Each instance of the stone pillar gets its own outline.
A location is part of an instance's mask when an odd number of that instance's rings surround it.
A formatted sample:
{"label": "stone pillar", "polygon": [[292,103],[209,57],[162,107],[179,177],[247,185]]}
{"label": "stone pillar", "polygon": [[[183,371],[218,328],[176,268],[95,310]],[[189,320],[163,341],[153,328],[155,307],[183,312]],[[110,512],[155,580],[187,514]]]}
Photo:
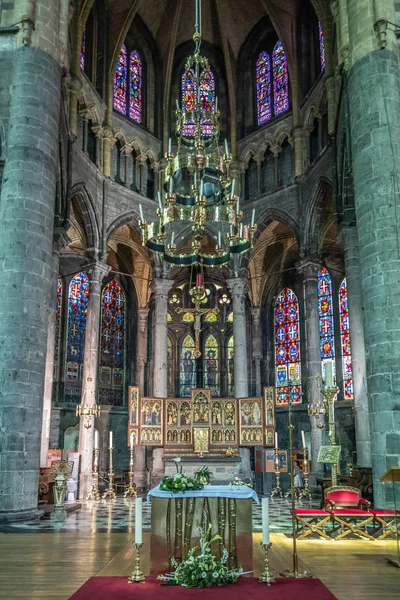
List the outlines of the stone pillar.
{"label": "stone pillar", "polygon": [[[110,267],[100,261],[96,261],[84,269],[89,278],[89,292],[87,310],[87,316],[82,378],[82,391],[81,404],[96,405],[97,387],[98,363],[99,335],[100,331],[101,291],[103,278],[109,273]],[[79,452],[81,457],[80,472],[79,499],[85,499],[90,491],[92,483],[92,471],[94,440],[94,417],[81,417],[79,431]],[[89,429],[84,425],[90,425]]]}
{"label": "stone pillar", "polygon": [[348,76],[348,98],[353,164],[354,188],[361,281],[364,304],[364,322],[371,439],[371,451],[374,487],[374,503],[376,508],[384,508],[390,500],[379,480],[388,467],[400,465],[400,338],[398,334],[400,327],[399,299],[400,295],[400,250],[398,204],[398,182],[400,178],[400,148],[397,141],[400,133],[400,88],[397,45],[393,28],[381,21],[395,22],[394,1],[348,0],[349,35],[351,52],[351,66]]}
{"label": "stone pillar", "polygon": [[246,278],[227,279],[227,284],[232,297],[232,308],[234,315],[233,324],[234,346],[234,372],[235,398],[243,398],[248,396],[248,368],[247,345],[247,334],[246,311],[245,300],[248,289],[248,282]]}
{"label": "stone pillar", "polygon": [[[33,518],[37,513],[37,506],[44,378],[45,373],[49,292],[52,284],[52,267],[54,208],[59,147],[59,129],[61,74],[59,66],[49,53],[31,45],[24,37],[26,45],[12,51],[12,91],[9,109],[9,133],[0,204],[0,419],[1,441],[0,466],[0,521]],[[45,26],[39,21],[39,29]]]}
{"label": "stone pillar", "polygon": [[295,177],[299,177],[303,174],[304,162],[304,134],[302,126],[296,126],[292,131],[293,142],[294,154],[294,162],[295,168],[294,167]]}
{"label": "stone pillar", "polygon": [[260,307],[251,307],[252,323],[252,329],[253,351],[253,356],[255,371],[255,392],[256,396],[261,396],[262,391],[261,388],[261,366],[262,352],[261,329],[260,317],[261,317],[260,311],[261,311]]}
{"label": "stone pillar", "polygon": [[[167,309],[168,307],[168,294],[174,282],[168,279],[155,278],[153,281],[153,292],[155,301],[154,316],[153,375],[153,396],[157,398],[166,398],[168,394],[168,375],[167,371],[168,359],[167,347],[168,337]],[[155,481],[162,477],[164,473],[164,465],[162,460],[163,454],[163,448],[155,448],[153,451],[153,477]]]}
{"label": "stone pillar", "polygon": [[362,297],[360,275],[360,264],[358,246],[357,230],[355,225],[342,226],[341,237],[344,254],[345,268],[347,287],[349,317],[351,341],[354,397],[355,421],[357,457],[357,465],[363,467],[371,467],[371,447],[368,404],[368,397],[366,383],[366,368]]}
{"label": "stone pillar", "polygon": [[[145,372],[147,360],[148,334],[148,320],[149,308],[138,308],[138,324],[139,326],[137,334],[137,367],[136,380],[140,391],[140,395],[143,396],[145,392]],[[145,461],[145,446],[136,446],[135,451],[134,478],[137,490],[142,490],[146,487],[147,477]]]}
{"label": "stone pillar", "polygon": [[[309,405],[316,401],[320,396],[320,392],[318,388],[316,376],[321,373],[320,339],[319,328],[318,303],[318,291],[317,278],[318,272],[321,267],[320,262],[314,258],[308,257],[297,263],[297,270],[303,275],[304,303],[304,313],[306,332],[307,389],[307,398],[304,398]],[[311,461],[312,473],[315,474],[321,471],[321,467],[317,461],[320,447],[322,443],[322,429],[317,426],[324,421],[319,417],[315,417],[310,417],[311,425]]]}

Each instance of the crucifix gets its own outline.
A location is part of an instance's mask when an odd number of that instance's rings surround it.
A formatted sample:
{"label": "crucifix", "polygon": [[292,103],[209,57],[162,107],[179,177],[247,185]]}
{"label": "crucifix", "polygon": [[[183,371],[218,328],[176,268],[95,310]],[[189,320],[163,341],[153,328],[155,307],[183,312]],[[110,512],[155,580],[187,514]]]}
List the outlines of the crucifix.
{"label": "crucifix", "polygon": [[192,296],[195,304],[195,308],[184,309],[179,307],[174,310],[180,315],[182,312],[194,314],[195,348],[194,356],[197,360],[201,355],[200,346],[201,318],[203,314],[210,312],[217,315],[220,312],[218,307],[201,309],[199,304],[206,298],[207,294],[206,290],[202,284],[201,280],[196,282],[196,286],[189,291],[190,295]]}

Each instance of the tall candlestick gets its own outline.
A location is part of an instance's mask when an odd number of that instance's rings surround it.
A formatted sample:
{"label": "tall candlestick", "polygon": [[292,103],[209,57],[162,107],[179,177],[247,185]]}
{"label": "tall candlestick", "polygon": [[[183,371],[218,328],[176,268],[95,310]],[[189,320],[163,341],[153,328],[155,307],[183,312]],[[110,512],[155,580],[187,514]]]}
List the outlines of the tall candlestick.
{"label": "tall candlestick", "polygon": [[133,430],[130,435],[130,447],[132,450],[133,446],[133,443],[134,439],[133,434]]}
{"label": "tall candlestick", "polygon": [[325,362],[325,377],[326,381],[325,383],[326,387],[330,388],[333,387],[333,364],[331,360],[329,360]]}
{"label": "tall candlestick", "polygon": [[276,431],[275,434],[275,448],[278,448],[278,435]]}
{"label": "tall candlestick", "polygon": [[98,432],[96,429],[95,431],[94,448],[97,449],[98,449]]}
{"label": "tall candlestick", "polygon": [[262,499],[262,544],[267,546],[270,542],[269,535],[269,499],[266,497]]}
{"label": "tall candlestick", "polygon": [[113,446],[113,433],[111,430],[109,433],[109,448],[112,448]]}
{"label": "tall candlestick", "polygon": [[135,503],[135,544],[143,544],[142,529],[142,507],[143,499],[137,496]]}
{"label": "tall candlestick", "polygon": [[144,221],[143,210],[142,206],[139,202],[139,208],[140,218],[142,222]]}
{"label": "tall candlestick", "polygon": [[302,441],[302,446],[304,450],[306,448],[305,439],[304,431],[302,429],[301,433]]}

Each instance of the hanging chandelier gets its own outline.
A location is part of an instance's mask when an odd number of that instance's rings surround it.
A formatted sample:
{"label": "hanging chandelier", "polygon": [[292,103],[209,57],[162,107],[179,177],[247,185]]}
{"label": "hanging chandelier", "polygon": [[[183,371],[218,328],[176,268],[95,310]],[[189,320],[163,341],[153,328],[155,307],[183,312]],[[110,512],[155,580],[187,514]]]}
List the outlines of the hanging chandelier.
{"label": "hanging chandelier", "polygon": [[[213,78],[208,59],[200,54],[201,36],[201,1],[196,0],[196,18],[193,39],[195,46],[194,54],[187,58],[182,79],[183,98],[181,107],[176,99],[176,129],[177,153],[172,153],[172,141],[170,137],[165,158],[166,164],[162,194],[158,193],[157,221],[145,222],[141,205],[139,226],[141,230],[143,245],[163,256],[164,260],[176,267],[201,266],[215,267],[227,265],[232,255],[246,253],[252,246],[256,228],[253,211],[250,225],[243,223],[243,215],[239,205],[238,188],[235,179],[231,177],[232,158],[226,138],[223,153],[219,145],[220,131],[218,101],[213,88]],[[188,247],[178,252],[176,241],[178,234],[186,234],[190,231]],[[214,251],[204,247],[208,239],[216,239]]]}

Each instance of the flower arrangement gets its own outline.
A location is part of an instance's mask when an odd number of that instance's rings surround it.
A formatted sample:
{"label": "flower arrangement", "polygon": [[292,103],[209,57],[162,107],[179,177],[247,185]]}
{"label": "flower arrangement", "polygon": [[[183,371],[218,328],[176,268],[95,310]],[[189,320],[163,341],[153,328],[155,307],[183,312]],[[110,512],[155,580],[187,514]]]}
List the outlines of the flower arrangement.
{"label": "flower arrangement", "polygon": [[208,467],[204,465],[204,467],[194,473],[194,476],[196,480],[204,485],[205,485],[209,484],[211,479],[213,476]]}
{"label": "flower arrangement", "polygon": [[230,583],[237,583],[238,578],[243,572],[242,568],[234,569],[229,569],[227,565],[228,557],[228,553],[225,548],[220,561],[212,554],[211,545],[216,540],[221,539],[219,535],[211,536],[211,523],[206,531],[200,528],[200,538],[199,545],[189,550],[187,559],[178,564],[174,558],[170,559],[175,572],[165,575],[160,575],[158,579],[167,582],[163,585],[178,585],[189,588],[201,588],[210,587],[214,585],[224,585]]}
{"label": "flower arrangement", "polygon": [[180,457],[176,457],[178,458],[173,459],[175,463],[177,472],[175,473],[173,477],[168,476],[164,476],[161,481],[158,488],[162,491],[169,491],[175,493],[183,493],[187,491],[200,490],[204,488],[204,484],[200,483],[197,479],[188,476],[182,472],[182,465],[178,465],[181,461]]}
{"label": "flower arrangement", "polygon": [[251,488],[253,487],[251,483],[242,481],[240,477],[238,476],[234,476],[233,480],[231,481],[229,485],[240,486],[246,486]]}
{"label": "flower arrangement", "polygon": [[227,448],[224,454],[225,457],[234,457],[239,455],[232,449],[234,448]]}

